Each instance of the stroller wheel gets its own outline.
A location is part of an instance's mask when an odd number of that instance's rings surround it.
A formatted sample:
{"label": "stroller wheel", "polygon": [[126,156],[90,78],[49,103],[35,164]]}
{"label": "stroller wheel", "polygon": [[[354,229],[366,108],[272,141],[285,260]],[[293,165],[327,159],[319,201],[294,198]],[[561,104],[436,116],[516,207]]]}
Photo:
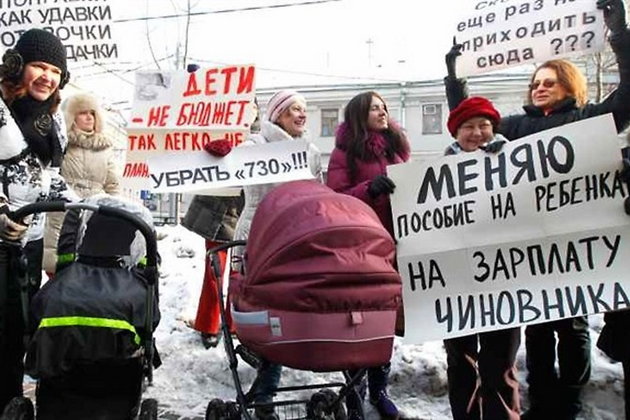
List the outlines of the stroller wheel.
{"label": "stroller wheel", "polygon": [[239,409],[239,405],[235,402],[226,402],[225,407],[226,414],[226,418],[230,420],[241,420],[242,417]]}
{"label": "stroller wheel", "polygon": [[307,404],[307,415],[309,419],[322,420],[346,420],[347,417],[344,406],[340,401],[334,402],[337,398],[337,394],[333,391],[329,389],[324,389],[315,393]]}
{"label": "stroller wheel", "polygon": [[143,401],[142,402],[139,416],[139,420],[158,420],[158,405],[157,400],[153,399],[148,399]]}
{"label": "stroller wheel", "polygon": [[3,420],[34,420],[34,408],[32,403],[30,399],[25,397],[14,397],[7,405],[3,413],[0,413],[0,418]]}
{"label": "stroller wheel", "polygon": [[208,404],[205,416],[205,420],[229,420],[229,417],[227,415],[227,405],[223,400],[219,399],[213,399]]}

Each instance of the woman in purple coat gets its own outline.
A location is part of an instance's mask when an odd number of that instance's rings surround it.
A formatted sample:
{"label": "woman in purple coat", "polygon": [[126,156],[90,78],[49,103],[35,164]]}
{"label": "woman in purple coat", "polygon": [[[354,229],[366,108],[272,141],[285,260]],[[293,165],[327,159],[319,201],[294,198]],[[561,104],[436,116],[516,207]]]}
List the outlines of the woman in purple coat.
{"label": "woman in purple coat", "polygon": [[[409,159],[410,147],[406,136],[402,129],[390,119],[385,101],[377,92],[369,91],[357,95],[345,106],[344,121],[338,128],[336,135],[336,145],[331,155],[328,170],[327,185],[338,192],[355,196],[372,207],[387,230],[393,235],[393,225],[389,195],[395,190],[395,184],[387,175],[386,167],[391,164],[402,163]],[[368,369],[368,381],[369,399],[384,419],[398,419],[398,410],[387,394],[387,382],[390,366],[389,364]],[[347,396],[348,419],[360,418],[362,401]]]}

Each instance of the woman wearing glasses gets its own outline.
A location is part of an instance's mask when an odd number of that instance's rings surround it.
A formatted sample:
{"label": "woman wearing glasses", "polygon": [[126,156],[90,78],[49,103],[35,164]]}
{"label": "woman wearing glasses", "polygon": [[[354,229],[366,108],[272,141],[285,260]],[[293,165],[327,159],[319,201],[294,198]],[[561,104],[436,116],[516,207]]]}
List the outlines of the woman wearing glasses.
{"label": "woman wearing glasses", "polygon": [[[612,112],[618,133],[623,131],[630,123],[630,31],[627,27],[624,0],[597,0],[597,7],[603,11],[605,23],[610,31],[609,41],[617,59],[620,81],[618,88],[599,104],[587,103],[587,89],[586,78],[575,65],[565,60],[552,60],[544,63],[537,68],[531,78],[524,113],[501,118],[497,131],[508,139],[512,140],[565,124]],[[590,341],[587,317],[576,317],[526,327],[526,361],[528,377],[530,409],[520,417],[528,420],[543,419],[575,419],[582,407],[580,395],[590,376]],[[453,109],[468,96],[465,80],[456,78],[455,61],[461,50],[462,45],[455,45],[446,56],[448,75],[445,80],[449,108]],[[556,353],[559,369],[555,369]]]}

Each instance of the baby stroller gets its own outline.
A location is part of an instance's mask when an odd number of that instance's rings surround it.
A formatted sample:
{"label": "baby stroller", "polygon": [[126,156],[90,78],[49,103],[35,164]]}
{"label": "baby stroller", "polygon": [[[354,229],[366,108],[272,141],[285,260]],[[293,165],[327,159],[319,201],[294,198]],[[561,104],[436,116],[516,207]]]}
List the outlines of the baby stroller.
{"label": "baby stroller", "polygon": [[[225,308],[221,307],[224,341],[237,394],[235,403],[214,399],[208,405],[205,419],[251,419],[250,409],[262,406],[253,402],[258,378],[245,394],[237,372],[237,355],[256,369],[269,362],[297,369],[324,372],[342,371],[345,377],[344,382],[278,388],[277,392],[323,389],[316,392],[308,399],[295,399],[276,401],[265,405],[274,407],[280,419],[346,419],[343,398],[352,393],[357,397],[355,385],[360,381],[365,368],[386,364],[391,358],[397,309],[401,303],[401,279],[394,267],[395,243],[371,208],[356,198],[336,193],[324,185],[311,181],[296,181],[283,184],[267,194],[258,207],[252,223],[248,241],[236,241],[214,248],[208,252],[217,277],[221,278],[217,250],[246,245],[241,272],[230,278],[229,295],[232,302],[232,316],[240,344],[235,349],[225,321]],[[358,371],[354,376],[349,375],[351,370]]]}
{"label": "baby stroller", "polygon": [[[159,321],[157,294],[157,246],[150,213],[141,206],[126,200],[99,194],[80,203],[42,202],[26,206],[13,213],[13,220],[20,220],[31,213],[66,211],[58,245],[58,262],[55,277],[44,285],[34,296],[30,306],[30,316],[25,313],[25,320],[33,334],[28,345],[24,371],[37,380],[36,401],[38,420],[66,419],[117,420],[133,419],[140,412],[139,419],[157,419],[157,400],[140,401],[145,379],[151,384],[153,368],[160,364],[155,348],[153,332]],[[23,413],[16,413],[16,419],[28,419],[33,410],[29,400],[22,398]]]}

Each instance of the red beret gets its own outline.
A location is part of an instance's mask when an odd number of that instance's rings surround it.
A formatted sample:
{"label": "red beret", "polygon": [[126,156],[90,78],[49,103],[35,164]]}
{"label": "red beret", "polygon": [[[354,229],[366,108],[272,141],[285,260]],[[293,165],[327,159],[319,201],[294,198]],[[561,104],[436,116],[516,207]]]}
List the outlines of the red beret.
{"label": "red beret", "polygon": [[501,118],[500,114],[490,101],[483,97],[470,97],[461,102],[457,107],[450,112],[447,123],[448,130],[453,137],[456,137],[457,129],[466,121],[475,117],[486,117],[496,126]]}

